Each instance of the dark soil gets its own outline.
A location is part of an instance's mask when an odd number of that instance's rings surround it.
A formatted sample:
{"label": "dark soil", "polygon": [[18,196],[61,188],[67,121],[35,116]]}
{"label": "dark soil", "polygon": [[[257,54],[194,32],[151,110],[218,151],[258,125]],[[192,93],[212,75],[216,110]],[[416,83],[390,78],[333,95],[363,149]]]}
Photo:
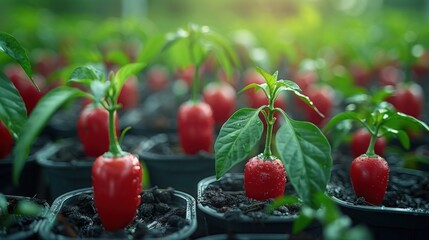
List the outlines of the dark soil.
{"label": "dark soil", "polygon": [[[72,138],[67,140],[72,142],[69,144],[65,142],[64,147],[59,148],[59,149],[52,157],[48,158],[53,161],[62,162],[71,162],[72,165],[73,162],[82,161],[93,162],[96,158],[86,156],[83,150],[82,144],[76,138]],[[132,153],[134,153],[136,148],[143,142],[148,139],[144,137],[140,137],[132,135],[126,135],[123,140],[121,146],[122,150]],[[57,143],[62,144],[61,141]]]}
{"label": "dark soil", "polygon": [[[220,213],[224,213],[224,216],[228,219],[238,219],[248,217],[255,219],[255,221],[263,219],[272,216],[292,216],[297,215],[300,211],[301,205],[297,204],[289,205],[283,205],[271,213],[267,212],[267,207],[271,205],[274,199],[269,199],[264,201],[260,201],[252,199],[246,197],[244,190],[243,182],[243,178],[234,178],[227,174],[219,180],[209,185],[204,191],[201,199],[199,199],[200,203],[213,209]],[[293,195],[294,191],[291,185],[287,183],[285,195]]]}
{"label": "dark soil", "polygon": [[186,217],[186,207],[178,203],[173,201],[173,189],[160,189],[155,188],[145,191],[141,194],[142,200],[142,204],[138,207],[136,219],[125,229],[115,232],[111,232],[105,231],[96,212],[92,194],[82,194],[77,196],[75,200],[63,206],[61,211],[57,216],[57,220],[51,230],[56,234],[70,237],[89,238],[98,238],[141,239],[144,237],[163,237],[178,231],[189,223]]}
{"label": "dark soil", "polygon": [[49,206],[45,200],[38,199],[34,198],[29,198],[8,196],[7,199],[8,202],[7,215],[2,214],[0,217],[0,238],[2,238],[16,234],[34,230],[39,221],[43,219],[44,212],[35,216],[25,216],[17,213],[19,212],[17,209],[18,204],[21,200],[26,199],[41,206],[43,208],[48,210]]}
{"label": "dark soil", "polygon": [[[429,174],[422,172],[417,172],[420,174],[412,174],[408,171],[404,171],[398,168],[391,168],[387,190],[382,205],[385,207],[402,208],[418,212],[427,213],[429,214]],[[339,199],[357,205],[366,205],[364,197],[357,198],[354,193],[350,179],[348,168],[337,166],[333,168],[330,183],[328,187],[328,193],[332,196],[334,196]]]}

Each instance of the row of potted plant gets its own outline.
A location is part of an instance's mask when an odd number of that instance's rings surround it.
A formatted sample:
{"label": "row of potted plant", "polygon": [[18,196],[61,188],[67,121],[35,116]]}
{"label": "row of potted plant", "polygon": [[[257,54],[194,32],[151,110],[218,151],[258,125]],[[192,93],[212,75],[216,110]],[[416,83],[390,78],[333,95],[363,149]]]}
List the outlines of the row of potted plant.
{"label": "row of potted plant", "polygon": [[[277,80],[278,73],[270,74],[259,68],[258,73],[263,77],[263,81],[246,85],[243,90],[247,92],[255,88],[254,94],[262,93],[267,101],[252,108],[242,108],[232,115],[221,127],[216,138],[212,108],[208,104],[197,100],[201,90],[199,84],[199,68],[208,53],[207,46],[214,48],[222,58],[233,60],[231,53],[219,36],[211,32],[208,28],[190,25],[188,29],[178,31],[174,37],[166,42],[165,48],[182,44],[189,46],[189,56],[195,61],[192,85],[192,100],[181,105],[178,110],[177,129],[177,140],[184,152],[191,155],[203,151],[207,152],[206,160],[199,158],[194,159],[193,165],[204,163],[208,172],[202,172],[202,166],[196,167],[196,172],[204,175],[197,177],[193,171],[193,179],[185,181],[182,185],[192,185],[184,191],[196,196],[192,191],[197,191],[196,183],[215,169],[218,179],[251,154],[255,154],[244,167],[243,181],[245,198],[262,201],[283,196],[287,179],[297,198],[284,200],[289,204],[281,204],[282,208],[298,208],[292,218],[297,224],[296,229],[304,229],[310,222],[311,218],[317,218],[328,227],[336,221],[331,218],[343,219],[337,214],[331,213],[319,216],[316,210],[320,208],[335,212],[335,207],[322,197],[331,175],[332,158],[330,144],[322,132],[316,125],[306,122],[293,120],[282,108],[275,105],[275,101],[286,91],[294,93],[319,115],[323,116],[313,97],[307,96],[295,82],[284,80]],[[79,117],[78,133],[85,155],[98,159],[86,167],[92,171],[85,174],[91,182],[94,205],[98,213],[99,220],[105,229],[115,231],[128,225],[141,210],[143,196],[141,192],[142,168],[140,161],[133,155],[123,151],[120,143],[126,129],[118,140],[117,115],[119,94],[129,77],[145,67],[141,62],[124,66],[114,73],[106,74],[97,67],[89,65],[76,68],[71,72],[68,83],[81,84],[91,91],[84,91],[77,87],[63,86],[55,88],[42,97],[26,120],[25,108],[21,99],[15,101],[22,105],[19,109],[11,105],[11,99],[19,95],[5,76],[1,85],[14,94],[1,99],[5,106],[9,106],[2,114],[2,119],[18,140],[14,148],[14,180],[17,182],[32,145],[53,113],[70,99],[85,97],[92,100]],[[402,131],[404,122],[428,129],[426,125],[415,117],[399,112],[384,103],[364,114],[359,114],[349,111],[337,115],[327,125],[327,130],[341,121],[351,119],[357,120],[367,127],[372,135],[366,155],[360,156],[353,163],[351,173],[361,174],[368,171],[368,165],[373,166],[372,160],[378,161],[376,170],[383,169],[383,173],[378,173],[367,179],[363,176],[352,177],[353,186],[357,196],[366,199],[362,202],[378,205],[387,186],[388,170],[386,163],[375,155],[374,148],[377,136],[382,133],[398,135],[401,144],[409,145],[408,135]],[[3,35],[4,43],[1,49],[20,63],[31,79],[31,72],[24,52],[16,53],[19,45],[8,35]],[[140,138],[142,150],[140,156],[146,164],[152,180],[159,175],[161,170],[151,171],[149,156],[145,156],[156,143]],[[358,187],[369,185],[375,180],[379,189],[361,193]],[[120,208],[121,204],[111,204],[117,201],[130,201],[121,212],[126,214],[120,217],[116,207]],[[233,220],[238,215],[235,207],[223,208]],[[102,132],[88,124],[94,120],[97,126],[104,126]],[[253,202],[252,207],[267,207],[261,203]],[[174,181],[159,183],[176,187]],[[262,147],[258,145],[265,131],[265,136]],[[204,203],[203,196],[198,196],[198,203]],[[230,67],[230,63],[226,60],[224,64],[226,69]],[[157,140],[162,142],[162,136],[155,136]],[[380,177],[384,180],[384,186],[379,183]],[[55,177],[48,182],[55,182],[59,177]],[[282,215],[280,210],[276,210],[276,214]],[[370,200],[374,194],[377,200]],[[383,100],[387,93],[377,101]],[[202,195],[204,189],[198,188]],[[174,160],[165,164],[171,165]]]}

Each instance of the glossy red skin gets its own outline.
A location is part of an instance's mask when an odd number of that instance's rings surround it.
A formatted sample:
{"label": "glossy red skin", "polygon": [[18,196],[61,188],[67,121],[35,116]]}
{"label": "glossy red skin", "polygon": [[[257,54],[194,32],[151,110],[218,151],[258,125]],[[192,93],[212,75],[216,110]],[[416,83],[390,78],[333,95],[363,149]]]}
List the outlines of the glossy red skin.
{"label": "glossy red skin", "polygon": [[324,117],[320,116],[313,108],[309,106],[303,101],[299,98],[299,106],[301,109],[306,120],[318,126],[318,127],[322,127],[325,123],[331,116],[333,110],[334,92],[332,88],[326,85],[322,86],[314,86],[310,87],[304,92],[309,98],[320,112],[324,115]]}
{"label": "glossy red skin", "polygon": [[[91,104],[85,107],[80,113],[78,120],[77,126],[78,136],[83,147],[84,153],[89,157],[96,157],[101,155],[109,150],[109,137],[108,133],[109,119],[109,114],[107,110],[102,107],[95,107]],[[119,129],[119,124],[117,115],[115,115],[116,119],[116,129],[118,135]]]}
{"label": "glossy red skin", "polygon": [[381,205],[383,201],[384,197],[386,191],[389,178],[389,167],[387,163],[384,158],[378,156],[370,157],[366,155],[362,155],[353,160],[350,169],[350,176],[354,191],[357,197],[364,197],[366,202],[373,205]]}
{"label": "glossy red skin", "polygon": [[167,70],[163,67],[159,66],[155,66],[150,68],[147,74],[147,79],[148,87],[153,91],[160,91],[166,88],[168,84],[169,80],[168,79],[168,75]]}
{"label": "glossy red skin", "polygon": [[14,140],[12,136],[1,120],[0,122],[0,159],[2,159],[9,155],[13,147]]}
{"label": "glossy red skin", "polygon": [[95,205],[103,226],[106,230],[115,231],[124,228],[132,222],[136,215],[136,211],[141,202],[140,194],[142,191],[142,167],[139,161],[134,155],[127,153],[127,155],[114,158],[99,156],[95,161],[92,168],[92,181]]}
{"label": "glossy red skin", "polygon": [[178,111],[178,115],[177,119],[178,123],[179,141],[183,151],[187,154],[195,154],[201,151],[212,152],[213,147],[214,135],[214,120],[213,113],[210,107],[207,103],[203,102],[198,102],[194,103],[190,101],[184,103],[179,107]]}
{"label": "glossy red skin", "polygon": [[416,118],[420,118],[422,114],[423,110],[424,100],[424,94],[421,86],[416,83],[413,83],[409,85],[398,85],[395,90],[394,94],[386,100],[391,103],[396,109],[399,112],[412,116]]}
{"label": "glossy red skin", "polygon": [[284,192],[287,180],[286,177],[286,172],[283,163],[279,159],[271,160],[262,160],[256,156],[250,159],[249,159],[245,166],[244,173],[244,185],[246,196],[250,198],[258,200],[263,201],[270,198],[276,198],[284,195]]}
{"label": "glossy red skin", "polygon": [[[366,129],[362,128],[357,130],[353,133],[352,138],[350,144],[350,149],[353,157],[356,158],[363,154],[365,154],[368,148],[370,142],[371,136],[371,135]],[[384,152],[386,147],[386,139],[383,137],[378,137],[375,144],[374,149],[375,153],[380,156],[384,156]]]}
{"label": "glossy red skin", "polygon": [[203,91],[203,101],[210,105],[213,113],[214,120],[216,125],[219,126],[226,122],[233,113],[236,108],[236,98],[237,98],[235,89],[229,84],[225,83],[211,83],[206,86]]}
{"label": "glossy red skin", "polygon": [[40,76],[36,75],[33,76],[33,79],[41,90],[39,92],[25,73],[18,65],[12,65],[5,69],[5,73],[17,89],[23,100],[27,110],[28,116],[32,111],[38,102],[42,97],[44,92],[43,90],[44,84],[43,80]]}
{"label": "glossy red skin", "polygon": [[138,80],[136,76],[131,76],[133,77],[128,78],[126,82],[124,84],[122,88],[118,98],[118,102],[121,106],[121,109],[127,110],[136,107],[139,103],[140,96],[139,91],[139,84]]}

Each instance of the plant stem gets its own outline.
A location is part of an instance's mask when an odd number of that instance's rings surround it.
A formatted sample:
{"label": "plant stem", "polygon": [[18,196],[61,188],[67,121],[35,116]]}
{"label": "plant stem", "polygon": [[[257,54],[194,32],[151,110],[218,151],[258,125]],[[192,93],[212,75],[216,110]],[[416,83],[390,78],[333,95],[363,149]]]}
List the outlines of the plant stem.
{"label": "plant stem", "polygon": [[108,107],[107,110],[109,113],[109,150],[110,154],[114,157],[118,157],[124,155],[124,153],[121,148],[118,141],[115,127],[116,125],[115,113],[116,111],[115,103],[113,99],[109,99]]}
{"label": "plant stem", "polygon": [[371,157],[376,155],[374,148],[375,148],[375,145],[377,138],[379,127],[379,125],[378,125],[375,130],[376,131],[372,132],[370,130],[371,136],[370,143],[367,150],[365,154]]}
{"label": "plant stem", "polygon": [[193,80],[192,85],[192,100],[194,103],[199,101],[199,72],[200,66],[199,64],[195,64],[195,68]]}
{"label": "plant stem", "polygon": [[271,144],[273,132],[273,127],[275,122],[274,115],[274,100],[276,99],[270,98],[269,99],[268,113],[266,119],[267,125],[267,129],[265,142],[264,155],[265,159],[271,159],[272,153],[271,148]]}

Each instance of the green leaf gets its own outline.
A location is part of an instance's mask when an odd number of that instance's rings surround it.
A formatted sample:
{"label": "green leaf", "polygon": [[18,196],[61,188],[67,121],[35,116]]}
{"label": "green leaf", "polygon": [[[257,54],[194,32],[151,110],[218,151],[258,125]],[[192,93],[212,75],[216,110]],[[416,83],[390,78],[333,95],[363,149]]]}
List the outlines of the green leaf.
{"label": "green leaf", "polygon": [[219,178],[225,174],[229,170],[238,163],[244,160],[248,155],[254,146],[257,144],[261,137],[264,128],[259,116],[260,109],[242,108],[235,112],[225,123],[222,127],[216,140],[214,145],[215,151],[215,163],[216,177]]}
{"label": "green leaf", "polygon": [[278,72],[276,72],[272,75],[271,75],[262,69],[258,67],[257,66],[256,71],[259,73],[263,76],[266,81],[267,85],[268,85],[269,93],[272,94],[274,94],[273,93],[275,86],[277,80]]}
{"label": "green leaf", "polygon": [[138,57],[138,62],[143,62],[148,63],[152,61],[161,51],[166,41],[165,36],[163,35],[156,35],[158,36],[154,36],[147,40],[147,41],[144,45]]}
{"label": "green leaf", "polygon": [[129,63],[130,61],[129,57],[123,51],[119,50],[112,50],[107,53],[106,58],[107,61],[112,62],[120,66],[124,65]]}
{"label": "green leaf", "polygon": [[110,85],[110,81],[103,82],[99,81],[91,81],[90,84],[91,93],[92,93],[94,97],[94,101],[96,104],[100,103],[106,94],[107,90],[108,89]]}
{"label": "green leaf", "polygon": [[9,79],[0,71],[0,89],[2,89],[2,93],[0,95],[0,119],[9,130],[13,137],[17,139],[21,131],[21,129],[27,117],[26,109],[23,101],[19,93],[15,87]]}
{"label": "green leaf", "polygon": [[388,124],[411,125],[417,127],[423,128],[427,131],[429,131],[429,126],[425,123],[418,119],[406,114],[399,112],[398,112],[391,115],[385,120],[385,124],[388,125]]}
{"label": "green leaf", "polygon": [[69,81],[78,82],[83,83],[89,85],[90,82],[94,80],[98,80],[100,81],[104,78],[104,74],[97,66],[89,65],[88,66],[84,66],[76,68],[72,73],[69,79]]}
{"label": "green leaf", "polygon": [[34,86],[39,90],[37,85],[35,83],[32,78],[32,70],[30,61],[25,50],[16,39],[12,36],[6,33],[0,32],[0,50],[8,55],[19,63],[27,75],[31,80]]}
{"label": "green leaf", "polygon": [[23,168],[29,154],[30,148],[38,135],[56,110],[69,100],[86,96],[88,94],[78,89],[66,86],[61,86],[50,91],[40,99],[38,103],[23,126],[20,137],[16,143],[13,150],[13,180],[14,184],[18,184],[20,174]]}
{"label": "green leaf", "polygon": [[330,120],[325,126],[323,130],[326,132],[338,124],[342,121],[347,120],[355,120],[361,123],[366,127],[368,128],[367,124],[361,119],[359,114],[355,112],[352,112],[348,111],[346,112],[342,112],[336,115],[330,119]]}
{"label": "green leaf", "polygon": [[320,116],[324,117],[324,116],[317,108],[310,99],[310,98],[302,93],[300,87],[295,83],[289,80],[281,80],[277,83],[281,85],[280,91],[291,91],[308,105],[314,109]]}
{"label": "green leaf", "polygon": [[146,65],[145,63],[131,63],[133,64],[129,64],[125,65],[119,69],[115,76],[115,81],[114,83],[117,90],[115,98],[116,99],[118,98],[120,91],[128,78],[131,76],[136,74],[143,69]]}
{"label": "green leaf", "polygon": [[274,200],[267,208],[267,212],[271,213],[275,210],[282,206],[287,205],[292,205],[301,204],[300,200],[295,196],[293,195],[287,195],[289,196],[284,195],[284,196],[274,199]]}
{"label": "green leaf", "polygon": [[405,149],[409,149],[410,145],[410,140],[408,135],[405,131],[401,130],[396,130],[396,129],[385,126],[382,126],[382,129],[386,132],[392,134],[398,138],[401,144]]}
{"label": "green leaf", "polygon": [[330,177],[330,173],[332,165],[331,148],[326,138],[320,130],[313,124],[306,122],[293,120],[289,118],[282,112],[285,117],[285,121],[276,134],[276,142],[277,150],[283,163],[284,163],[289,180],[294,187],[299,197],[306,203],[313,207],[318,205],[315,199],[315,194],[325,191],[327,183]]}
{"label": "green leaf", "polygon": [[238,67],[239,63],[238,57],[236,53],[230,43],[223,37],[217,33],[213,31],[207,31],[206,35],[209,41],[213,43],[212,45],[211,43],[211,49],[216,55],[219,63],[226,74],[229,78],[232,74],[232,66],[234,66]]}

